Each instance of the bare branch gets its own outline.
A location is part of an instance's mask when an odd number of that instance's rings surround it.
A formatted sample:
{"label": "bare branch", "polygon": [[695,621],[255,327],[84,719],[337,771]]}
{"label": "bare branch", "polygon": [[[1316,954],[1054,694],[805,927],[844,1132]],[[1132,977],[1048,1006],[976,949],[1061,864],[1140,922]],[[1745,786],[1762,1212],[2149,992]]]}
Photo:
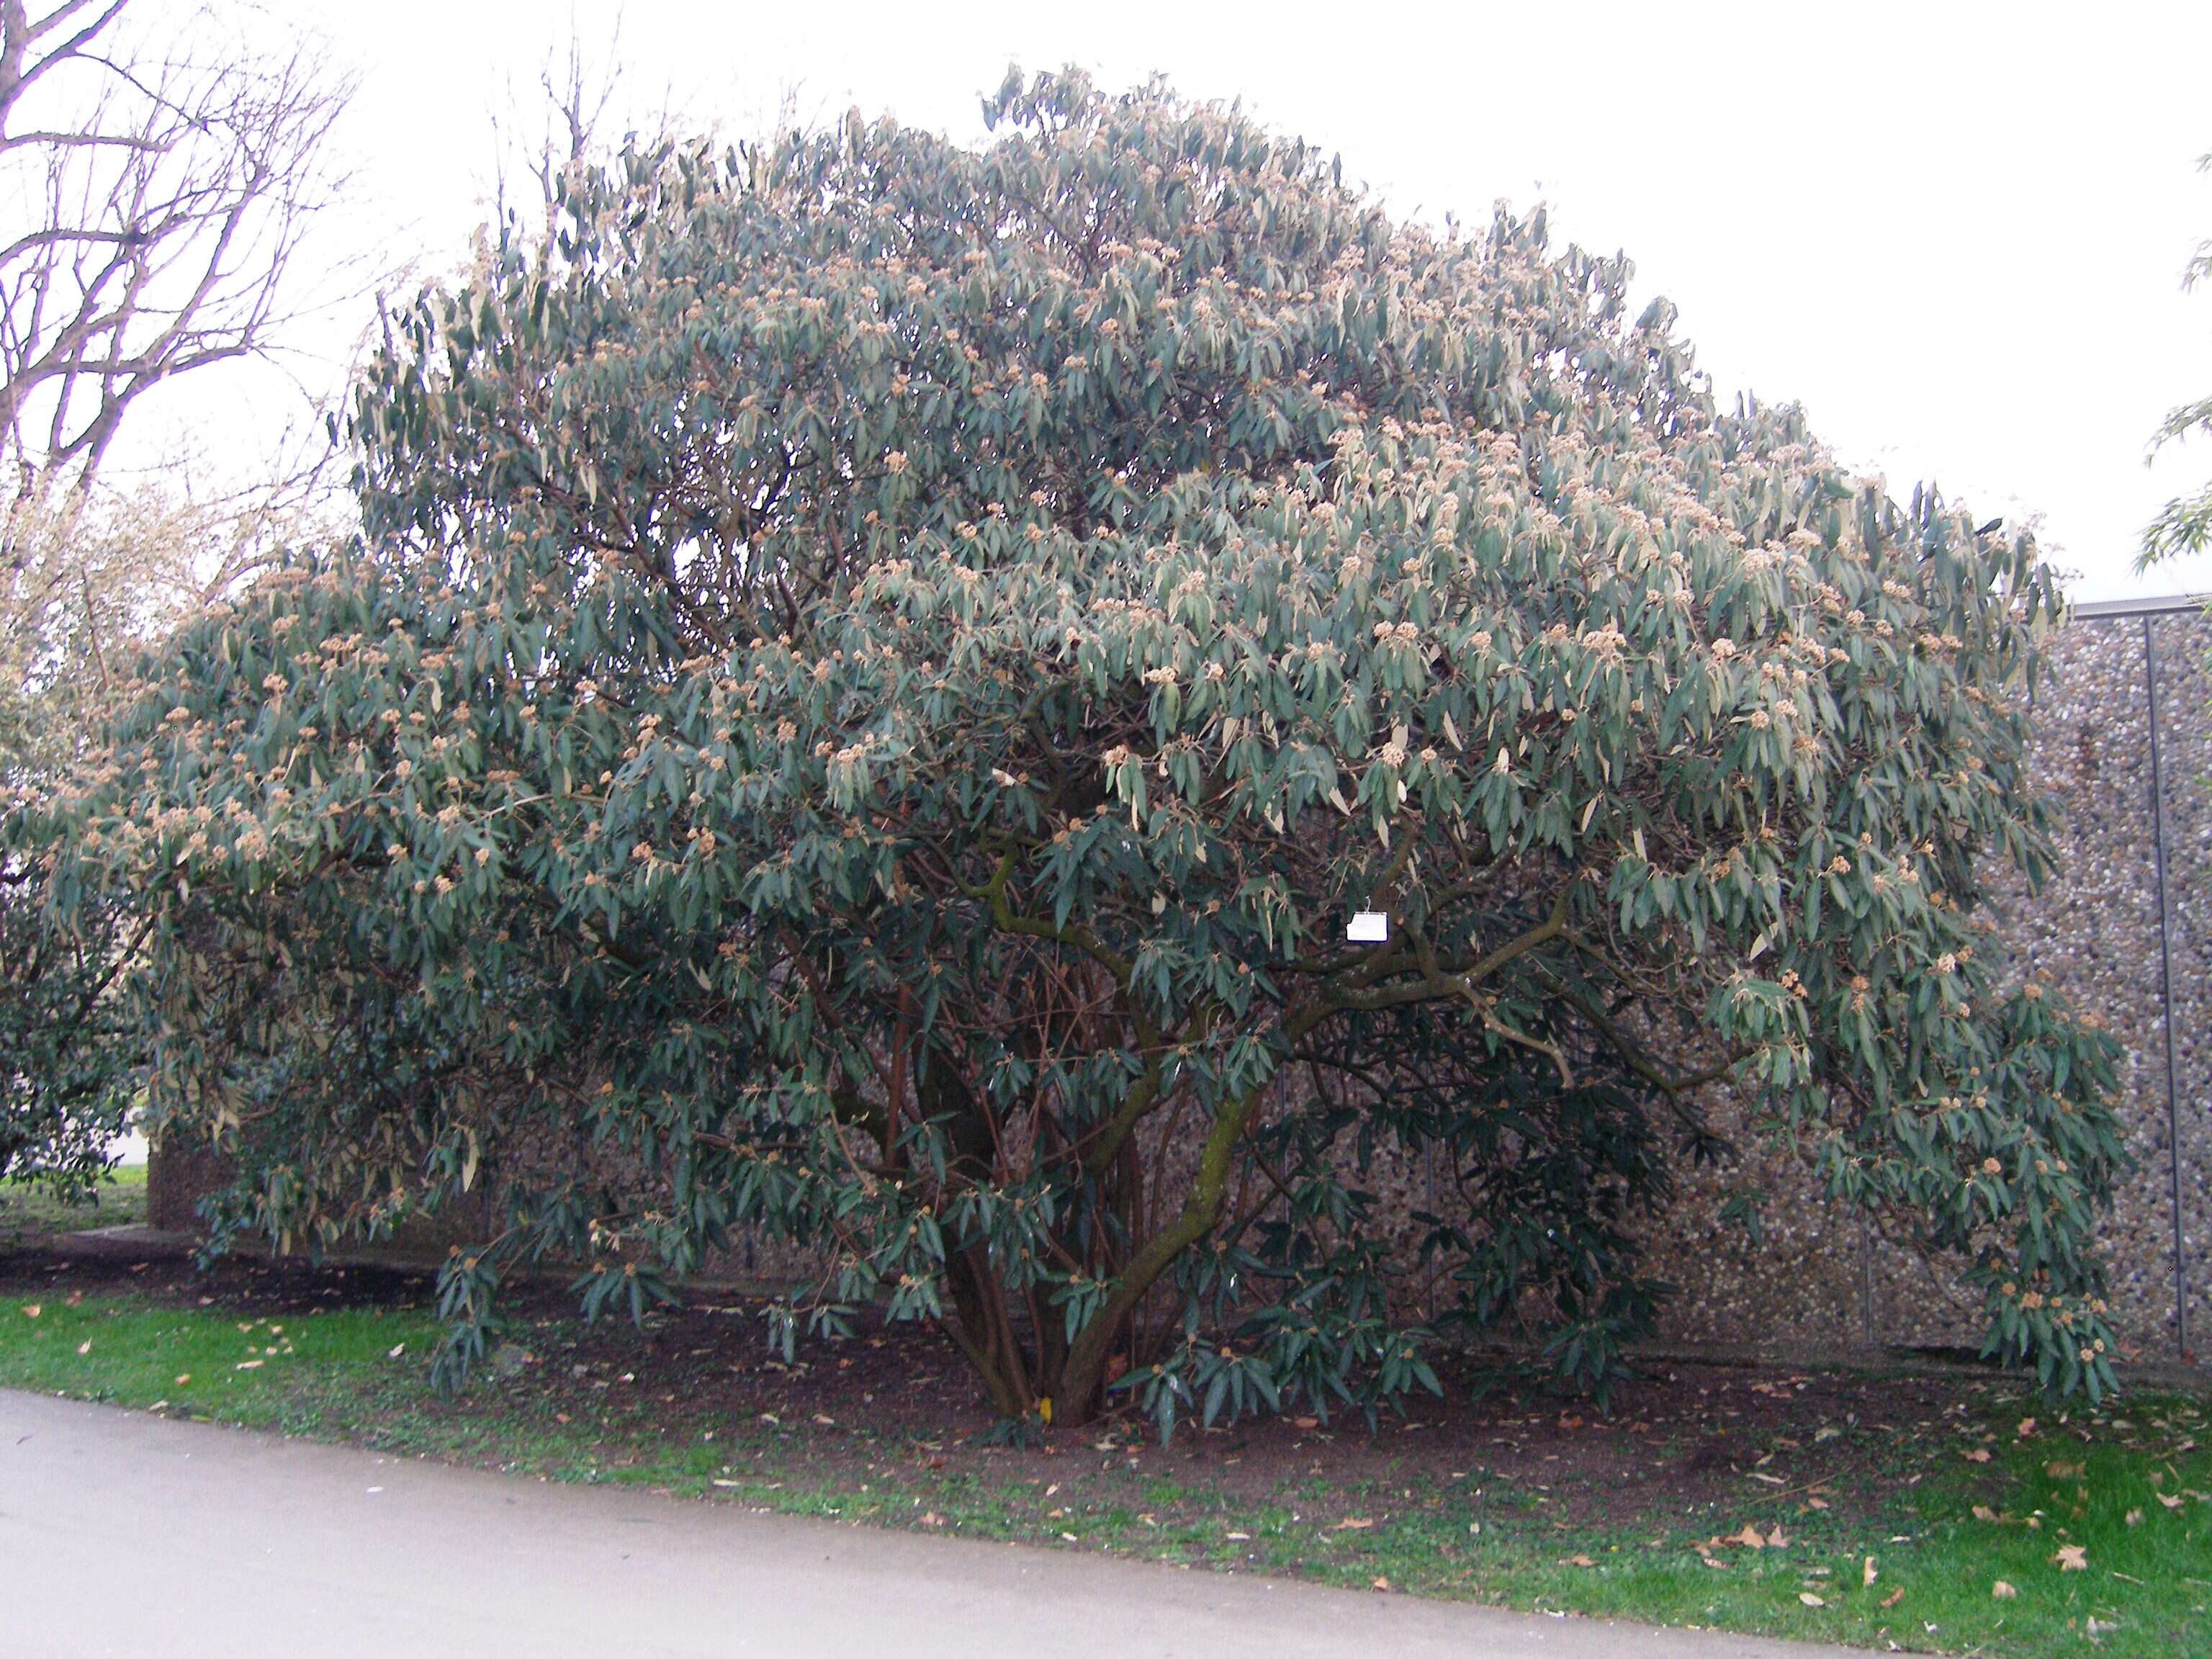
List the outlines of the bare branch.
{"label": "bare branch", "polygon": [[[293,257],[312,217],[335,187],[323,164],[325,140],[352,88],[314,63],[304,47],[275,57],[224,56],[204,42],[222,38],[205,9],[190,19],[166,49],[112,30],[129,0],[73,0],[33,21],[21,0],[0,0],[0,200],[11,199],[25,228],[0,252],[0,443],[16,466],[19,499],[62,485],[81,494],[89,489],[131,407],[154,388],[197,369],[264,353],[287,313],[281,303]],[[44,82],[45,118],[22,125],[27,94]]]}

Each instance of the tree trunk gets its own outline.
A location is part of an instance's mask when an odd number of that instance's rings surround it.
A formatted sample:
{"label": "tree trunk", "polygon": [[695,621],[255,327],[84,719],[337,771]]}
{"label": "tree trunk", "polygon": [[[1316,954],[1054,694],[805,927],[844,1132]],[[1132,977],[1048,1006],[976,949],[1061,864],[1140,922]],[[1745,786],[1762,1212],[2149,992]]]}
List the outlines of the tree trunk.
{"label": "tree trunk", "polygon": [[1145,1243],[1130,1260],[1104,1304],[1078,1334],[1060,1381],[1071,1423],[1088,1422],[1099,1413],[1107,1360],[1144,1296],[1182,1253],[1204,1238],[1215,1224],[1228,1182],[1233,1151],[1258,1109],[1266,1085],[1256,1085],[1221,1109],[1207,1138],[1197,1177],[1176,1218]]}
{"label": "tree trunk", "polygon": [[953,1255],[946,1263],[946,1276],[958,1323],[951,1334],[981,1380],[994,1410],[1002,1417],[1022,1417],[1033,1407],[1035,1398],[1024,1358],[1012,1335],[1001,1291],[979,1248]]}

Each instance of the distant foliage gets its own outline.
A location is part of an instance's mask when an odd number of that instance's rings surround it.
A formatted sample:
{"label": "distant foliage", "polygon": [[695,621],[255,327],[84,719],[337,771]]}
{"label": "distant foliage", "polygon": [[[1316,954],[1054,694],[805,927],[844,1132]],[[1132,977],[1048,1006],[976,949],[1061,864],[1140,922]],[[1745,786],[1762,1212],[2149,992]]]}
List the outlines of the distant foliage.
{"label": "distant foliage", "polygon": [[293,505],[264,496],[198,503],[151,486],[123,492],[102,488],[19,498],[0,512],[0,1180],[42,1181],[67,1195],[82,1193],[106,1167],[137,1090],[137,1026],[115,992],[136,940],[149,937],[155,920],[125,887],[100,882],[82,889],[76,866],[17,817],[76,767],[100,764],[102,724],[137,694],[134,668],[148,641],[165,635],[206,594],[241,582],[278,535],[307,521]]}
{"label": "distant foliage", "polygon": [[[1666,1289],[1635,1241],[1685,1157],[1727,1157],[1703,1103],[1724,1081],[1839,1194],[1957,1260],[2002,1352],[2063,1388],[2110,1385],[2094,1221],[2118,1162],[2112,1042],[2008,974],[1976,908],[1996,865],[2047,872],[2046,817],[2023,772],[2027,690],[2057,595],[2030,543],[1843,477],[1788,410],[1717,410],[1661,304],[1632,313],[1625,263],[1549,250],[1541,216],[1448,234],[1389,220],[1323,153],[1154,88],[1114,98],[1073,76],[1008,80],[981,150],[878,121],[730,153],[665,149],[570,172],[550,243],[512,226],[468,287],[423,293],[358,388],[359,542],[307,554],[178,637],[107,757],[46,816],[88,883],[125,886],[160,918],[143,994],[170,1132],[216,1136],[243,1164],[225,1218],[292,1246],[336,1241],[491,1186],[500,1222],[447,1265],[452,1367],[481,1349],[501,1273],[545,1250],[587,1255],[586,1305],[640,1310],[742,1228],[812,1246],[825,1266],[778,1307],[778,1334],[845,1325],[864,1304],[946,1325],[1002,1414],[1079,1422],[1129,1391],[1159,1418],[1382,1407],[1425,1386],[1440,1337],[1509,1336],[1575,1386],[1603,1390]],[[1413,1261],[1378,1227],[1379,1163],[1433,1159],[1441,1195]],[[1348,945],[1348,915],[1389,911],[1387,944]]]}
{"label": "distant foliage", "polygon": [[[2138,569],[2166,559],[2212,551],[2212,482],[2195,492],[2167,501],[2145,530]],[[2212,395],[2171,410],[2152,438],[2152,453],[2193,435],[2212,436]],[[2212,277],[2212,238],[2201,242],[2184,268],[2183,286],[2187,290]],[[2197,163],[2199,172],[2212,173],[2212,153],[2206,154]]]}

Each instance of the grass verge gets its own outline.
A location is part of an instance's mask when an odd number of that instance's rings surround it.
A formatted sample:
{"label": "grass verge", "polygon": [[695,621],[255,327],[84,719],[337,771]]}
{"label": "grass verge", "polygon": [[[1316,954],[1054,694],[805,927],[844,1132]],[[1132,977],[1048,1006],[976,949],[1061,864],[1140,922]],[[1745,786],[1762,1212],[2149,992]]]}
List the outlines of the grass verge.
{"label": "grass verge", "polygon": [[[701,1373],[744,1370],[704,1346],[638,1360],[565,1319],[537,1320],[461,1399],[440,1401],[421,1382],[435,1325],[419,1306],[272,1305],[78,1286],[57,1269],[30,1291],[18,1277],[0,1297],[0,1384],[483,1465],[551,1480],[627,1484],[790,1512],[1150,1558],[1189,1567],[1286,1574],[1341,1586],[1882,1649],[1999,1655],[2169,1656],[2212,1649],[2212,1451],[2206,1401],[2186,1395],[2136,1394],[2102,1413],[2057,1413],[2008,1387],[1964,1378],[1885,1395],[1886,1384],[1792,1376],[1679,1384],[1685,1420],[1713,1420],[1678,1444],[1665,1421],[1584,1424],[1552,1403],[1461,1402],[1483,1431],[1436,1454],[1443,1421],[1334,1433],[1306,1419],[1272,1457],[1238,1434],[1188,1436],[1164,1452],[1130,1426],[1096,1425],[1031,1451],[980,1448],[914,1419],[871,1421],[875,1395],[832,1394],[852,1356],[773,1371],[774,1397],[702,1394]],[[1544,1435],[1616,1437],[1655,1472],[1725,1458],[1717,1498],[1688,1504],[1623,1495],[1616,1467],[1527,1449],[1539,1420]],[[1814,1479],[1792,1471],[1790,1457],[1835,1453]],[[1734,1404],[1782,1401],[1755,1425]]]}
{"label": "grass verge", "polygon": [[117,1166],[102,1176],[93,1201],[80,1205],[65,1204],[40,1187],[0,1183],[0,1244],[15,1245],[33,1237],[143,1223],[147,1216],[147,1167],[143,1164]]}

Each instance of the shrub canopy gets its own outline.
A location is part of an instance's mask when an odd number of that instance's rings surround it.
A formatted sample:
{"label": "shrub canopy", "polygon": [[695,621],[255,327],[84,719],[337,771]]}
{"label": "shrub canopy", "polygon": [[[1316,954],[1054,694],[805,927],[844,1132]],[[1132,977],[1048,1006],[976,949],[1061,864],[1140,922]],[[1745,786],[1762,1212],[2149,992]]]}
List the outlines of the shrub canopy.
{"label": "shrub canopy", "polygon": [[[802,1243],[822,1262],[778,1311],[835,1328],[864,1304],[946,1323],[1001,1413],[1079,1420],[1128,1389],[1158,1414],[1377,1404],[1435,1381],[1424,1352],[1440,1330],[1531,1334],[1567,1379],[1601,1388],[1665,1291],[1636,1243],[1684,1157],[1727,1155],[1703,1101],[1732,1086],[1753,1128],[1791,1138],[1827,1186],[1958,1260],[2001,1352],[2062,1386],[2109,1384],[2093,1215],[2116,1166],[2112,1042],[2008,974],[1978,911],[1992,866],[2045,872],[2045,817],[2023,773],[2027,696],[2057,592],[2027,538],[1842,475],[1790,409],[1718,410],[1661,303],[1632,313],[1627,263],[1549,249],[1541,214],[1468,233],[1392,221],[1317,150],[1155,87],[1111,98],[1074,75],[1008,80],[981,149],[877,121],[732,152],[665,149],[572,175],[550,241],[507,226],[471,278],[398,313],[352,409],[363,527],[178,635],[106,763],[51,815],[93,878],[130,885],[161,917],[141,990],[161,1039],[151,1091],[172,1132],[217,1134],[246,1171],[222,1219],[313,1245],[488,1188],[484,1243],[447,1264],[455,1360],[477,1351],[503,1265],[547,1249],[590,1256],[586,1303],[639,1307],[741,1229]],[[1391,1249],[1377,1221],[1382,1172],[1419,1158],[1441,1171],[1417,1250]],[[1388,912],[1387,943],[1348,943],[1350,913]],[[1416,1321],[1403,1285],[1417,1267],[1443,1299]]]}

